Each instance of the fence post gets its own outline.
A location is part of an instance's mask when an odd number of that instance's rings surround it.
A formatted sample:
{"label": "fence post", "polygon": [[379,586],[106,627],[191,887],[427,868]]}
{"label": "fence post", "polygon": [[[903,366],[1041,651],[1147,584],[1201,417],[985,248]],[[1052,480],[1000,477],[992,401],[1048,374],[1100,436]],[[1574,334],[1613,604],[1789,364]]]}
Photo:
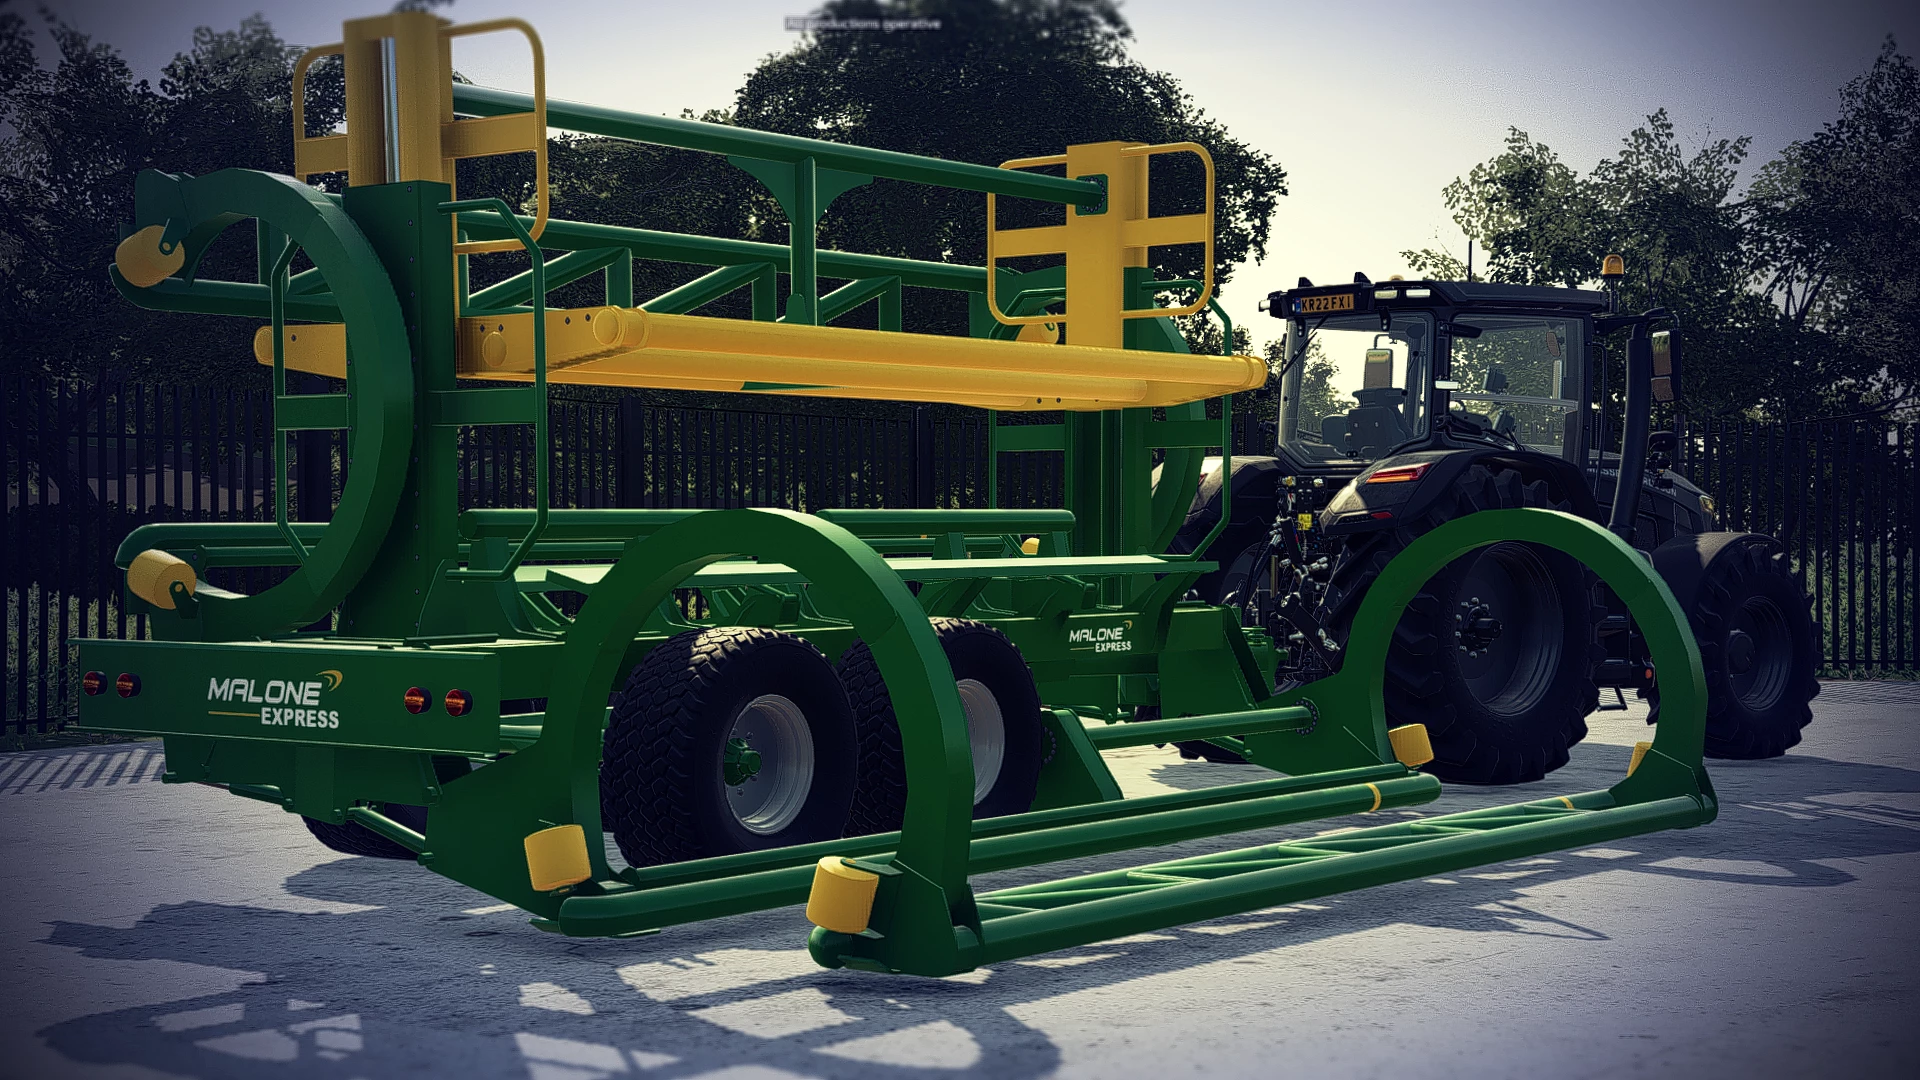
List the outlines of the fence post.
{"label": "fence post", "polygon": [[617,505],[623,508],[638,508],[643,506],[644,490],[643,478],[644,416],[641,403],[630,394],[620,397],[615,436],[616,442],[614,460],[618,463],[614,486]]}
{"label": "fence post", "polygon": [[[303,430],[294,434],[295,467],[292,479],[295,486],[296,503],[294,512],[299,521],[318,522],[330,519],[332,508],[332,452],[333,432],[325,430]],[[309,374],[301,377],[298,393],[325,393],[331,389],[329,381],[323,376]]]}
{"label": "fence post", "polygon": [[932,423],[925,407],[916,407],[913,412],[912,429],[912,444],[910,455],[912,470],[912,493],[913,505],[917,508],[931,508],[935,506],[934,489],[934,464],[935,452]]}

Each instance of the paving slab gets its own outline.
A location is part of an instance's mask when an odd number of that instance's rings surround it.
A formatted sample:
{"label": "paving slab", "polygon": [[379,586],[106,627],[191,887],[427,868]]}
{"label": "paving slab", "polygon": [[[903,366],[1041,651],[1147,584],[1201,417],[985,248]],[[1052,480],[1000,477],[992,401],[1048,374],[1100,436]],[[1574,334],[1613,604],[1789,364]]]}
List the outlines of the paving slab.
{"label": "paving slab", "polygon": [[[795,1078],[1280,1077],[1903,1077],[1920,1073],[1920,685],[1827,683],[1802,745],[1776,761],[1709,763],[1723,806],[1717,823],[1332,897],[1030,958],[943,981],[819,970],[808,957],[798,908],[723,919],[635,940],[565,940],[533,929],[522,914],[410,864],[335,855],[279,810],[204,787],[161,785],[157,743],[0,755],[0,1078],[369,1078],[425,1075],[523,1080],[791,1080]],[[1501,789],[1452,788],[1421,813],[1439,813],[1606,786],[1646,731],[1643,709],[1599,713],[1570,765],[1541,783]],[[1138,748],[1108,755],[1130,796],[1270,776],[1253,767],[1184,762],[1170,750]],[[1380,814],[1180,846],[1188,854],[1386,819]],[[994,885],[1142,862],[1157,852],[991,876]]]}

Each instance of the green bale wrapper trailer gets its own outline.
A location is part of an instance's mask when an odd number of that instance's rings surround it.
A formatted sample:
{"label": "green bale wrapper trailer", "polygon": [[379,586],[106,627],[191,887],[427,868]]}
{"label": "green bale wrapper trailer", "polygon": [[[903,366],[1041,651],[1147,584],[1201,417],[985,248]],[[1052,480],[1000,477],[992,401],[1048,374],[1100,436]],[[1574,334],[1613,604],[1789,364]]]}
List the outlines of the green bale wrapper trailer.
{"label": "green bale wrapper trailer", "polygon": [[[130,607],[149,616],[154,641],[83,640],[86,728],[165,737],[168,781],[212,784],[286,808],[336,850],[402,856],[530,912],[539,927],[572,936],[620,935],[806,901],[820,963],[943,977],[997,961],[1350,889],[1712,820],[1716,805],[1702,763],[1704,692],[1698,653],[1673,597],[1636,552],[1597,524],[1547,509],[1501,509],[1443,524],[1405,548],[1370,586],[1337,674],[1274,692],[1275,647],[1228,608],[1183,599],[1213,563],[1165,552],[1195,492],[1206,448],[1224,445],[1232,395],[1267,378],[1258,359],[1189,355],[1167,316],[1204,309],[1213,283],[1152,281],[1147,248],[1212,241],[1211,165],[1201,147],[1100,143],[996,169],[545,100],[536,35],[517,20],[454,27],[421,12],[348,22],[342,44],[314,50],[296,66],[296,93],[314,55],[342,53],[348,82],[346,132],[308,138],[296,113],[296,179],[236,169],[196,178],[142,173],[135,221],[111,272],[123,296],[146,307],[265,319],[255,351],[275,372],[276,522],[148,525],[122,546]],[[1610,585],[1643,629],[1658,673],[1663,722],[1613,788],[976,894],[977,874],[1434,800],[1422,727],[1386,728],[1381,673],[1396,619],[1423,582],[1460,555],[1505,540],[1564,550]],[[993,424],[993,453],[1065,452],[1067,505],[1053,510],[548,510],[545,391],[552,381],[968,404],[1059,415],[1057,423]],[[548,127],[725,154],[767,184],[797,225],[785,247],[547,219],[544,191]],[[989,199],[989,264],[981,268],[815,250],[812,225],[837,194],[877,177],[984,192]],[[1147,798],[1122,799],[1101,752],[1175,740],[1210,740],[1276,772],[1275,778]],[[535,429],[536,507],[459,512],[455,482],[460,427],[520,424]],[[351,467],[330,521],[287,518],[285,432],[345,428]],[[453,83],[450,40],[493,29],[524,32],[537,60],[531,97]],[[532,151],[542,194],[531,218],[494,199],[458,199],[450,181],[457,158]],[[976,317],[970,339],[898,333],[902,285],[967,292]],[[1204,213],[1155,217],[1147,208],[1147,159],[1192,154],[1209,170]],[[250,218],[257,224],[259,284],[198,279],[198,258],[221,231]],[[633,258],[710,265],[705,277],[635,305]],[[529,271],[478,292],[466,287],[467,255],[523,249]],[[994,229],[996,196],[1060,205],[1060,225]],[[287,567],[281,584],[243,596],[201,582],[209,569]],[[603,271],[604,307],[548,309],[549,289]],[[687,313],[741,287],[754,290],[754,320]],[[342,393],[288,394],[288,369],[344,379]],[[824,325],[871,299],[882,330]],[[340,198],[305,185],[307,174],[345,171],[351,184]],[[1064,254],[1064,267],[1017,274],[999,260]],[[1160,293],[1183,287],[1199,298],[1184,309],[1157,306]],[[551,597],[584,596],[572,618]],[[820,275],[852,282],[819,296]]]}

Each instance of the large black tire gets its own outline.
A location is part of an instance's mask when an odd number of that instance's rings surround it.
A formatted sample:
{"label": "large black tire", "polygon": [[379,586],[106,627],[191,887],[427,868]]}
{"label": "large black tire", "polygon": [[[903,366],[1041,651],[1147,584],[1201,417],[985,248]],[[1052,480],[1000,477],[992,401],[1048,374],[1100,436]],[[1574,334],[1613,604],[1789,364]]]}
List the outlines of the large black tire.
{"label": "large black tire", "polygon": [[[1389,725],[1425,724],[1436,756],[1424,769],[1452,783],[1509,784],[1536,780],[1567,763],[1569,748],[1586,736],[1585,718],[1599,703],[1591,671],[1604,654],[1597,635],[1606,610],[1595,602],[1595,578],[1569,555],[1525,543],[1499,543],[1462,557],[1435,575],[1407,607],[1396,629],[1386,664],[1385,701]],[[1343,643],[1368,586],[1411,540],[1454,518],[1485,510],[1536,506],[1570,511],[1570,503],[1553,499],[1544,481],[1527,482],[1513,469],[1476,464],[1423,517],[1392,530],[1358,536],[1337,555],[1318,617],[1331,636]]]}
{"label": "large black tire", "polygon": [[1808,601],[1788,567],[1785,554],[1766,542],[1751,542],[1714,560],[1704,569],[1689,617],[1700,649],[1708,693],[1705,752],[1710,758],[1761,759],[1780,756],[1801,740],[1801,731],[1812,719],[1810,703],[1820,690],[1815,674],[1819,659]]}
{"label": "large black tire", "polygon": [[1270,542],[1264,535],[1230,557],[1222,560],[1223,569],[1217,597],[1207,600],[1219,606],[1233,607],[1240,610],[1242,625],[1259,625],[1258,613],[1251,610],[1255,595],[1264,584],[1268,573]]}
{"label": "large black tire", "polygon": [[[605,738],[600,778],[604,822],[630,866],[647,866],[837,838],[842,835],[852,791],[857,747],[851,712],[833,668],[816,647],[802,638],[768,628],[728,627],[682,633],[660,644],[635,666],[615,704]],[[742,765],[741,750],[759,754],[757,773]]]}
{"label": "large black tire", "polygon": [[[1039,697],[1023,655],[1005,635],[987,624],[971,620],[938,617],[930,620],[961,690],[976,773],[974,817],[981,818],[1024,812],[1032,807],[1043,757],[1043,735]],[[850,837],[900,829],[907,801],[905,762],[898,719],[870,649],[862,641],[848,650],[837,668],[848,695],[860,739],[859,765],[847,832]]]}
{"label": "large black tire", "polygon": [[[317,820],[303,815],[301,819],[308,831],[327,848],[348,855],[412,861],[417,857],[412,851],[354,822],[334,824]],[[427,807],[408,804],[386,803],[373,806],[400,825],[421,833],[426,831]],[[433,760],[436,776],[443,783],[465,775],[471,770],[471,763],[466,758],[438,755]]]}

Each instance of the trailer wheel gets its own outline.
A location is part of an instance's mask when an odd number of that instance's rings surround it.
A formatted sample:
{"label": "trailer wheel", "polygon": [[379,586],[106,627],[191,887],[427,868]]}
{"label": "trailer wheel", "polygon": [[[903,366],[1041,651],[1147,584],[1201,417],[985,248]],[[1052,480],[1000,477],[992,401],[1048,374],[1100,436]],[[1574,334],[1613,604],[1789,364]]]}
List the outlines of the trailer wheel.
{"label": "trailer wheel", "polygon": [[603,814],[624,858],[632,866],[654,865],[831,839],[842,835],[853,785],[856,740],[846,696],[830,664],[814,645],[792,634],[754,627],[725,627],[679,634],[656,647],[634,668],[615,706],[605,738],[600,776]]}
{"label": "trailer wheel", "polygon": [[1801,730],[1812,720],[1810,702],[1819,690],[1813,628],[1806,596],[1786,565],[1786,556],[1763,543],[1749,543],[1706,566],[1690,614],[1701,653],[1708,692],[1705,751],[1710,758],[1759,759],[1780,756],[1801,740]]}
{"label": "trailer wheel", "polygon": [[[417,855],[400,845],[354,822],[335,824],[304,816],[300,819],[314,838],[331,850],[350,855],[412,861]],[[375,808],[396,822],[414,831],[424,833],[426,829],[427,807],[408,804],[373,804]],[[433,764],[437,778],[443,783],[465,775],[471,770],[471,762],[465,758],[446,755],[435,755]]]}
{"label": "trailer wheel", "polygon": [[[1537,780],[1568,762],[1568,749],[1586,735],[1585,717],[1598,703],[1592,667],[1603,655],[1597,634],[1606,610],[1595,603],[1595,577],[1568,555],[1529,544],[1501,542],[1462,557],[1431,578],[1407,607],[1397,627],[1386,663],[1385,701],[1389,725],[1426,724],[1436,757],[1424,769],[1452,783],[1509,784]],[[1342,643],[1369,584],[1412,539],[1453,518],[1484,510],[1531,507],[1571,510],[1569,503],[1553,501],[1544,482],[1527,483],[1516,470],[1475,464],[1426,516],[1401,528],[1357,537],[1336,558],[1320,613],[1321,622]]]}
{"label": "trailer wheel", "polygon": [[[939,617],[930,620],[952,668],[966,715],[975,776],[974,817],[981,818],[1024,812],[1030,808],[1037,789],[1043,739],[1039,700],[1029,668],[1017,647],[998,630],[978,621]],[[847,835],[867,835],[901,828],[908,792],[900,727],[877,664],[865,643],[856,643],[841,660],[838,670],[852,706],[862,748]]]}

